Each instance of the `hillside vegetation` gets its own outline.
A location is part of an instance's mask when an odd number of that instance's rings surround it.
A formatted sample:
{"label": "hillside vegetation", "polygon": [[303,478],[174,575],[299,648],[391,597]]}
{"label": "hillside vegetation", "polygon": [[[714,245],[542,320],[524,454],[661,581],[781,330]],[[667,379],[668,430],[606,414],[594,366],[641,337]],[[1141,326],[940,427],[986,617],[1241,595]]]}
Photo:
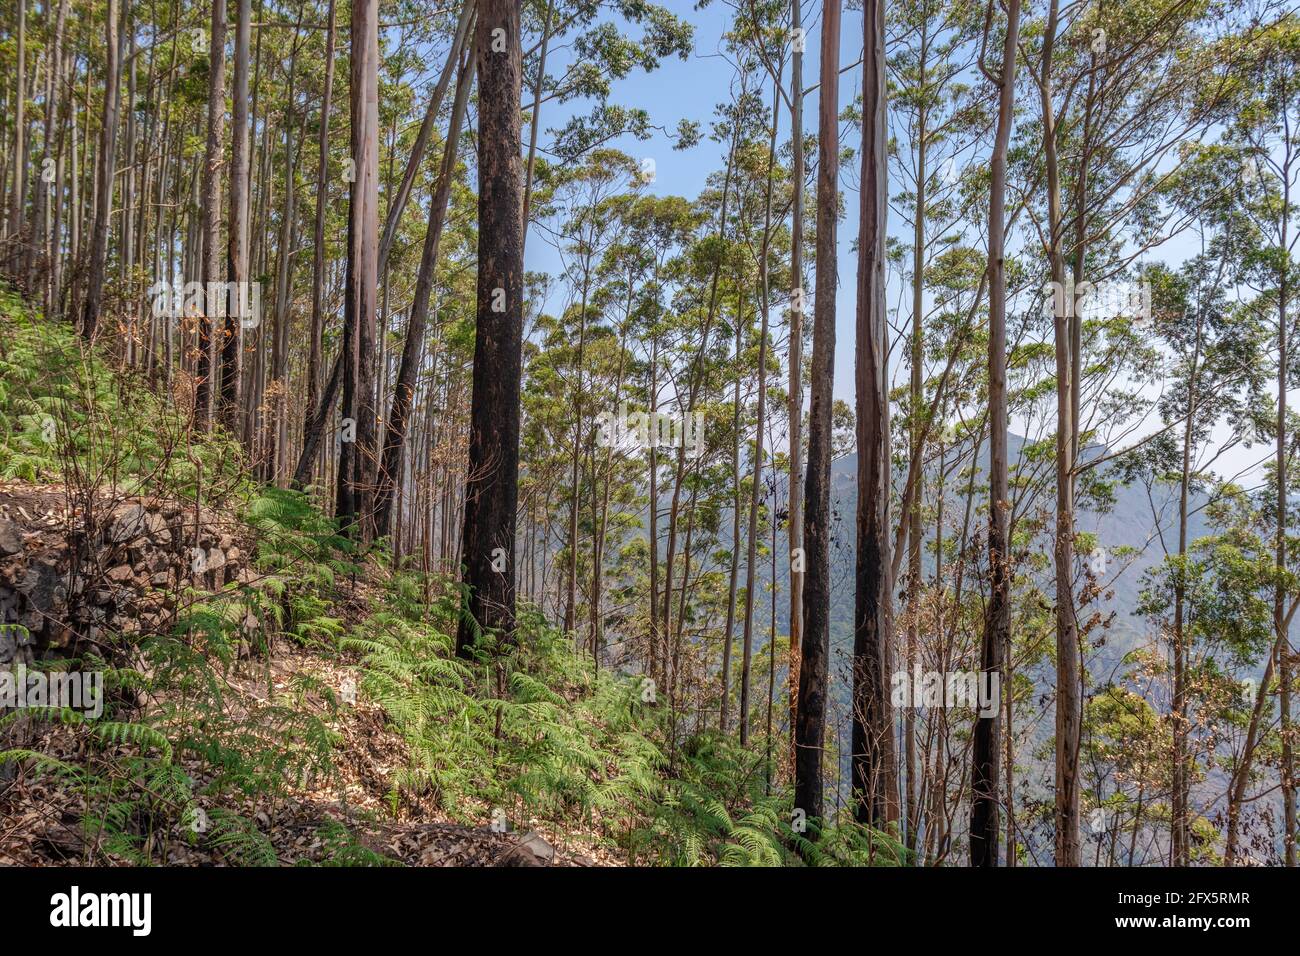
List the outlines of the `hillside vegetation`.
{"label": "hillside vegetation", "polygon": [[[639,676],[597,671],[536,608],[522,611],[516,641],[478,662],[457,660],[452,644],[458,601],[452,582],[393,564],[380,547],[362,556],[305,495],[254,482],[220,432],[195,436],[179,411],[142,380],[116,372],[67,329],[47,321],[7,291],[0,307],[0,501],[21,501],[32,489],[60,493],[68,504],[57,532],[72,539],[87,534],[87,501],[163,499],[228,515],[252,549],[251,573],[211,593],[187,581],[176,588],[160,627],[40,649],[47,657],[32,666],[103,671],[107,683],[105,712],[93,720],[70,710],[29,708],[0,716],[0,762],[9,768],[0,796],[8,824],[0,832],[0,860],[85,862],[373,865],[508,860],[514,838],[536,830],[558,845],[560,861],[683,865],[796,863],[899,862],[896,843],[845,821],[814,847],[792,830],[789,794],[767,785],[764,755],[705,731],[669,747],[664,712]],[[63,820],[54,837],[33,825],[51,813]]]}

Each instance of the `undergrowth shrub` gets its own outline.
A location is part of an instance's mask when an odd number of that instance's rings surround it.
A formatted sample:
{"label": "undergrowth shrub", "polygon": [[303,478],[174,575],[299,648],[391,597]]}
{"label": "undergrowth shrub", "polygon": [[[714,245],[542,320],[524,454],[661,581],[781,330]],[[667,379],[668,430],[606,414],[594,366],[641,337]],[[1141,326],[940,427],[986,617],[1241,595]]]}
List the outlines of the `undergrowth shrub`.
{"label": "undergrowth shrub", "polygon": [[0,286],[0,318],[4,332],[0,337],[0,478],[67,481],[90,486],[107,485],[124,494],[167,494],[191,499],[201,490],[208,499],[251,489],[241,446],[220,429],[196,437],[187,412],[143,383],[135,374],[116,372],[69,327],[45,320],[9,290]]}
{"label": "undergrowth shrub", "polygon": [[454,818],[480,827],[503,818],[516,828],[541,822],[562,830],[590,833],[633,863],[675,865],[891,864],[904,861],[906,853],[893,837],[847,822],[828,830],[817,844],[791,830],[792,800],[787,790],[769,790],[763,755],[712,733],[693,736],[674,749],[667,747],[669,723],[663,709],[642,702],[641,677],[596,670],[535,608],[521,608],[517,638],[483,664],[455,657],[453,636],[458,604],[452,587],[433,605],[416,604],[403,597],[428,590],[410,576],[399,575],[372,614],[340,643],[344,650],[361,654],[361,689],[380,706],[408,744],[410,764],[393,776],[390,798],[395,811],[404,800],[427,801]]}
{"label": "undergrowth shrub", "polygon": [[[272,865],[278,861],[273,846],[249,815],[235,808],[259,808],[270,814],[299,787],[333,779],[332,751],[338,738],[326,720],[339,701],[311,675],[298,674],[278,693],[268,684],[265,695],[235,692],[238,630],[202,602],[185,613],[171,633],[146,637],[139,643],[139,667],[115,667],[94,658],[62,663],[104,673],[105,705],[103,716],[92,720],[73,710],[31,707],[0,717],[0,731],[19,718],[62,724],[76,736],[84,758],[76,765],[39,752],[18,749],[0,752],[0,762],[25,761],[32,772],[54,774],[64,786],[75,789],[82,812],[81,825],[88,863],[117,861],[141,865],[165,859],[168,845],[176,839],[201,841],[236,865]],[[308,699],[326,703],[324,716]]]}

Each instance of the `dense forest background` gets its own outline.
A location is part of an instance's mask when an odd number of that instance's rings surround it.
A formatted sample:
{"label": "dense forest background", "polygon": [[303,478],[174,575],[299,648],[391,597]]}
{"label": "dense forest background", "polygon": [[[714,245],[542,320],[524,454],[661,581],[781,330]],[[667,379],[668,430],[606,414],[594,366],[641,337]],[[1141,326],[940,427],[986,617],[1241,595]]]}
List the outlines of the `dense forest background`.
{"label": "dense forest background", "polygon": [[[34,617],[38,653],[109,670],[116,716],[106,732],[45,714],[71,740],[98,733],[99,749],[42,750],[27,733],[0,756],[83,796],[86,862],[169,859],[151,834],[211,816],[230,861],[286,860],[258,803],[311,773],[332,773],[334,679],[300,670],[285,712],[226,707],[224,694],[290,646],[333,655],[404,748],[372,811],[385,820],[442,820],[579,835],[618,861],[1008,865],[1295,865],[1296,478],[1294,195],[1300,170],[1300,14],[1281,0],[710,0],[658,3],[629,0],[6,0],[0,3],[0,273],[7,285],[0,364],[0,492],[63,488],[69,541],[98,547],[93,524],[141,494],[185,505],[238,516],[250,574],[202,582],[157,572],[148,589],[178,596],[133,627],[53,630]],[[323,842],[351,862],[373,862],[356,836],[329,828]],[[260,759],[277,738],[292,769]]]}

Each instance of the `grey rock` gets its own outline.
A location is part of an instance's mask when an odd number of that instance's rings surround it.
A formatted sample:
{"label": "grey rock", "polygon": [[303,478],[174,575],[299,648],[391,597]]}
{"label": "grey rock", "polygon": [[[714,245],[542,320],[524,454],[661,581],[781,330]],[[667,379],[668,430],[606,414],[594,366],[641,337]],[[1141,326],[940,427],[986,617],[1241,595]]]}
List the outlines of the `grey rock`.
{"label": "grey rock", "polygon": [[14,522],[7,519],[0,519],[0,554],[9,555],[16,554],[22,551],[24,546],[20,527]]}
{"label": "grey rock", "polygon": [[501,865],[511,867],[543,867],[552,865],[555,857],[555,849],[543,838],[535,832],[528,832],[501,859]]}
{"label": "grey rock", "polygon": [[28,565],[24,577],[16,588],[26,596],[29,606],[40,611],[49,612],[53,610],[56,589],[60,583],[60,576],[55,566],[47,561],[37,561]]}
{"label": "grey rock", "polygon": [[111,542],[118,543],[126,542],[142,535],[145,531],[148,512],[141,505],[133,505],[123,510],[114,520],[109,529],[108,537]]}

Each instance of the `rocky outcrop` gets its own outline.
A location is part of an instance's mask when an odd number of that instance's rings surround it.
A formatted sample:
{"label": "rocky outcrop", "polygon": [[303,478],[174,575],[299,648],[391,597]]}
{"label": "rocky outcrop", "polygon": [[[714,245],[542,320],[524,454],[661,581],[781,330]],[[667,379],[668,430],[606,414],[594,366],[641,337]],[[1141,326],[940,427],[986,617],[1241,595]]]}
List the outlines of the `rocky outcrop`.
{"label": "rocky outcrop", "polygon": [[0,639],[0,668],[22,657],[77,652],[94,646],[106,651],[116,637],[158,632],[170,627],[187,588],[215,591],[232,582],[251,582],[253,577],[231,521],[206,510],[198,511],[177,501],[140,498],[96,501],[92,508],[69,508],[63,496],[20,485],[0,484],[0,624],[9,625]]}

